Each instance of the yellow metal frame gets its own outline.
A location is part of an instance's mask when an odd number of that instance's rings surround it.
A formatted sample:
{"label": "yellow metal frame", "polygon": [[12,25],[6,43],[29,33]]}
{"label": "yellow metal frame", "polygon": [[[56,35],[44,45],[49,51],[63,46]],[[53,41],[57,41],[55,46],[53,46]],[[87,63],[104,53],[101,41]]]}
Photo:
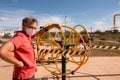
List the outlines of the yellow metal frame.
{"label": "yellow metal frame", "polygon": [[[88,31],[87,30],[83,25],[79,24],[78,25],[74,25],[76,26],[72,27],[80,33],[84,32],[83,33],[86,35],[84,36],[88,38],[88,42],[87,42],[85,47],[86,47],[85,55],[86,57],[85,61],[83,63],[85,64],[89,58],[91,51],[92,43],[91,42],[91,38]],[[78,29],[75,28],[79,28],[77,27],[84,29],[81,31]]]}
{"label": "yellow metal frame", "polygon": [[[37,59],[40,60],[40,61],[44,68],[50,72],[50,73],[58,75],[68,75],[72,73],[73,72],[77,71],[82,65],[86,63],[89,58],[89,56],[91,52],[91,40],[88,41],[88,43],[86,43],[81,34],[81,31],[77,31],[76,28],[79,27],[83,28],[83,31],[86,32],[87,39],[88,37],[90,40],[90,36],[86,29],[81,25],[77,25],[72,28],[70,26],[62,25],[55,34],[54,39],[51,37],[50,29],[46,32],[43,32],[45,33],[39,35],[39,37],[38,35],[36,39],[37,55],[38,55]],[[63,30],[62,32],[62,28],[66,28],[70,30],[71,30],[70,35],[69,35],[67,44],[71,44],[71,41],[68,40],[71,38],[73,38],[72,41],[72,42],[75,46],[71,48],[70,48],[67,50],[66,51],[72,50],[73,48],[73,50],[83,52],[84,51],[84,54],[80,54],[80,55],[76,57],[80,57],[78,62],[77,60],[76,62],[75,58],[76,56],[74,55],[65,53],[65,51],[61,52],[63,53],[59,53],[49,52],[49,51],[45,53],[45,52],[41,54],[40,51],[40,43],[41,43],[45,44],[47,40],[51,44],[47,45],[51,47],[51,50],[63,50],[64,46],[64,44],[66,44],[65,40],[64,39],[65,36]],[[59,62],[58,64],[58,59],[62,57],[60,56],[64,56],[64,57],[66,60],[67,61],[74,63],[78,66],[76,67],[70,71],[63,74],[61,70],[61,68],[60,70],[58,66]],[[57,71],[56,73],[55,71],[51,69],[46,66],[44,61],[49,61],[47,62],[51,61],[47,59],[48,55],[52,55],[51,56],[53,60],[54,62],[55,60],[55,64]],[[62,46],[55,41],[56,38],[60,31],[61,35]],[[81,44],[84,46],[84,50],[83,51],[82,51],[76,47],[80,45]],[[43,39],[44,35],[48,33],[50,35],[49,38],[45,39]],[[54,24],[55,23],[51,23],[44,25],[44,28],[43,29],[49,26],[50,25]],[[75,32],[75,34],[76,34],[78,38],[77,39],[77,43],[74,37],[73,36]],[[80,43],[79,42],[80,38],[82,41],[82,43]],[[68,56],[72,59],[70,60],[67,55],[70,55]],[[58,48],[54,48],[54,44],[56,47]],[[52,28],[51,29],[56,28],[54,27]],[[63,55],[66,54],[66,56]],[[53,58],[54,56],[54,60]]]}
{"label": "yellow metal frame", "polygon": [[116,17],[119,16],[120,16],[120,14],[115,14],[113,20],[113,25],[112,29],[113,29],[120,28],[116,26]]}

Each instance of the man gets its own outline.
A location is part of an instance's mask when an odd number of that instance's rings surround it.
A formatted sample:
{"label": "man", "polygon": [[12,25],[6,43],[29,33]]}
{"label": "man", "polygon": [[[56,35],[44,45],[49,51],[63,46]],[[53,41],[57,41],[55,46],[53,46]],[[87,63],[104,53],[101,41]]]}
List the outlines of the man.
{"label": "man", "polygon": [[[11,39],[1,46],[0,51],[0,57],[4,60],[8,62],[13,63],[14,65],[13,80],[21,80],[26,79],[28,80],[34,78],[34,74],[36,69],[36,65],[35,56],[34,49],[32,43],[32,37],[35,32],[35,30],[38,24],[38,21],[35,19],[31,17],[27,17],[23,19],[22,24],[22,31],[20,31],[16,32],[16,35]],[[14,56],[10,53],[14,52]]]}
{"label": "man", "polygon": [[[34,74],[36,70],[36,65],[34,48],[33,47],[32,40],[35,36],[39,34],[39,35],[44,33],[46,31],[54,27],[58,28],[59,30],[60,28],[60,26],[56,24],[54,24],[43,29],[36,33],[36,31],[35,31],[38,24],[38,21],[32,17],[27,17],[22,20],[22,31],[20,31],[16,32],[15,36],[11,39],[5,43],[0,47],[0,57],[7,62],[14,64],[13,79],[14,80],[34,80]],[[10,54],[14,52],[14,55]]]}

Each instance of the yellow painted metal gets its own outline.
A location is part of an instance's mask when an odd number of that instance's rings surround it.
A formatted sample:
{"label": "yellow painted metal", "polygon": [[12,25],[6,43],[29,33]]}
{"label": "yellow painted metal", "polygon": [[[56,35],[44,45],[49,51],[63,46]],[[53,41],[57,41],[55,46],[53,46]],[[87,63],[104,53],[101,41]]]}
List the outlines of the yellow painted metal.
{"label": "yellow painted metal", "polygon": [[[86,47],[85,53],[85,57],[86,57],[84,62],[82,63],[85,64],[89,58],[91,51],[92,43],[91,42],[91,38],[88,31],[87,30],[83,25],[79,24],[77,26],[76,24],[73,28],[79,32],[80,34],[86,38],[83,38],[88,40],[86,43],[85,49]],[[84,35],[82,35],[82,34],[83,34]]]}
{"label": "yellow painted metal", "polygon": [[[49,23],[43,26],[44,27],[43,29],[47,27],[49,27],[47,32],[43,32],[43,34],[39,34],[41,35],[37,36],[36,40],[37,54],[37,56],[38,54],[37,59],[40,60],[40,61],[44,68],[50,72],[51,73],[57,75],[68,75],[75,72],[76,71],[84,64],[86,63],[89,58],[89,56],[91,52],[91,40],[90,40],[86,43],[83,37],[82,32],[83,32],[87,33],[85,35],[89,40],[90,38],[90,36],[86,29],[81,25],[77,25],[73,27],[73,28],[69,26],[63,25],[60,26],[59,24],[54,26],[54,27],[50,26],[54,24],[56,23]],[[71,63],[76,64],[76,67],[73,69],[63,74],[61,70],[63,70],[59,68],[59,61],[57,60],[61,59],[62,56],[64,56],[65,60]],[[56,62],[54,64],[55,69],[53,69],[47,66],[45,62],[47,61],[48,62],[54,61],[52,62]],[[65,44],[74,44],[74,46],[70,46],[67,50],[63,50]],[[62,27],[60,28],[56,30],[55,30],[54,35],[53,37],[53,33],[50,31],[53,29],[53,32],[55,28],[58,27],[58,26]],[[79,27],[83,29],[82,31],[77,30],[77,27]],[[42,45],[44,48],[42,49],[46,51],[41,51]],[[79,46],[82,46],[83,48],[84,49],[80,49]],[[79,59],[77,60],[74,58],[79,57]],[[80,54],[76,55],[77,51]],[[45,39],[45,37],[47,34],[48,36]],[[67,31],[63,31],[64,28]],[[61,42],[61,44],[57,42],[57,41]],[[48,58],[50,57],[51,59],[49,60]],[[64,55],[65,53],[66,55],[65,57]],[[44,47],[45,46],[47,45],[47,47]],[[73,52],[73,53],[70,52],[74,51]],[[47,51],[45,50],[49,50]],[[51,28],[50,28],[51,27],[53,28]],[[58,52],[55,52],[56,51]]]}
{"label": "yellow painted metal", "polygon": [[116,25],[116,17],[119,16],[120,16],[120,14],[115,14],[113,20],[113,25],[112,29],[115,29],[120,27],[119,25],[119,27],[117,26]]}

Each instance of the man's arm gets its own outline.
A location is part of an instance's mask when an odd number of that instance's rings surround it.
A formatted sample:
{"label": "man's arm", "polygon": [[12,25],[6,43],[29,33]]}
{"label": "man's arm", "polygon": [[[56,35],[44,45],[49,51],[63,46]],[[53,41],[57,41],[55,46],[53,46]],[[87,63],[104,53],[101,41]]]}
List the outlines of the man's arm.
{"label": "man's arm", "polygon": [[15,66],[22,67],[24,66],[23,62],[18,60],[17,57],[16,59],[12,53],[13,52],[15,48],[14,44],[10,41],[7,41],[7,42],[3,44],[0,48],[0,58],[1,58],[7,62],[14,64]]}

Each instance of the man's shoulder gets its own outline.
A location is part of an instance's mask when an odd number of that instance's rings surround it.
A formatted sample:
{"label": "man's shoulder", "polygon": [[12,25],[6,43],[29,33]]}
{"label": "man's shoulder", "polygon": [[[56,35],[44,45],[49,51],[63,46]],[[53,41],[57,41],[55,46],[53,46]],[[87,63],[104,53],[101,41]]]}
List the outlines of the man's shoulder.
{"label": "man's shoulder", "polygon": [[25,32],[21,31],[16,31],[16,33],[14,37],[15,37],[19,36],[25,38],[23,37],[27,37],[26,36]]}

